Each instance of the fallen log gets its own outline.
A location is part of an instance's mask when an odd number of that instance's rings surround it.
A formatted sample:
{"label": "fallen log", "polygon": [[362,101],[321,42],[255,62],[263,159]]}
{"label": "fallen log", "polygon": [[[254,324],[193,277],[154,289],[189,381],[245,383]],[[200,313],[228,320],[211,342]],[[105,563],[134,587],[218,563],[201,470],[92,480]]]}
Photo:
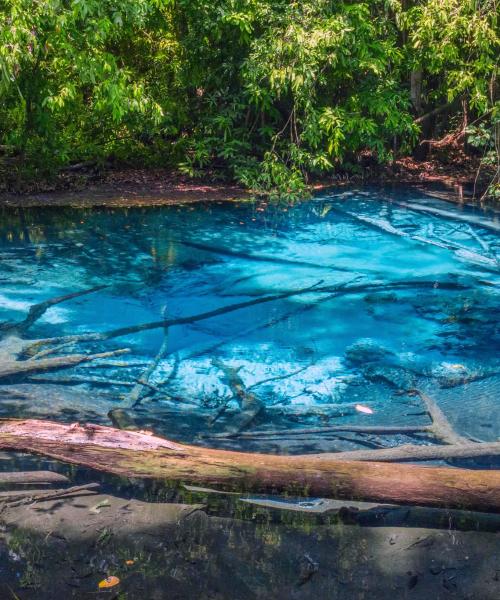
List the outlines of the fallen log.
{"label": "fallen log", "polygon": [[211,449],[175,443],[145,432],[123,431],[96,425],[66,425],[48,421],[0,419],[0,448],[42,454],[56,459],[123,476],[186,482],[232,490],[266,493],[289,493],[297,495],[418,505],[455,507],[490,512],[500,510],[500,470],[487,471],[368,462],[343,461],[304,455],[296,456],[280,456]]}

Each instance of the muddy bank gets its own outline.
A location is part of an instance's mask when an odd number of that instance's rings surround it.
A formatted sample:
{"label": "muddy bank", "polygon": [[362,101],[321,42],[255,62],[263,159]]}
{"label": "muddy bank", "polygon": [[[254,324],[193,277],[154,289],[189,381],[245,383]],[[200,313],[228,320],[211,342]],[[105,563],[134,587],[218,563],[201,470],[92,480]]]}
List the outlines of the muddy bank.
{"label": "muddy bank", "polygon": [[39,206],[74,207],[91,207],[104,206],[111,207],[164,206],[199,202],[204,201],[219,201],[242,200],[250,197],[250,193],[238,186],[225,184],[212,184],[186,183],[181,180],[177,183],[155,179],[150,179],[146,177],[144,181],[121,181],[114,183],[102,183],[86,186],[82,190],[50,191],[40,193],[6,194],[0,195],[0,206],[35,207]]}
{"label": "muddy bank", "polygon": [[[146,502],[121,498],[113,495],[85,493],[79,496],[5,509],[0,516],[0,597],[27,600],[47,600],[56,598],[187,599],[337,599],[436,598],[468,598],[495,599],[500,596],[500,566],[497,559],[500,539],[497,525],[478,531],[420,527],[418,521],[399,512],[397,518],[374,516],[372,506],[359,514],[373,514],[369,526],[353,512],[333,510],[324,514],[321,522],[313,522],[309,515],[287,511],[274,512],[263,508],[235,519],[213,515],[209,500],[191,505]],[[110,591],[99,592],[98,582],[110,575],[118,577],[121,583]],[[414,508],[397,509],[411,515]],[[407,518],[406,526],[397,523]]]}
{"label": "muddy bank", "polygon": [[[92,174],[70,170],[62,174],[52,184],[41,182],[26,183],[17,194],[0,189],[0,206],[17,206],[21,207],[54,206],[93,207],[98,206],[121,207],[146,206],[161,206],[209,201],[245,200],[254,196],[252,192],[234,184],[201,179],[193,180],[167,169],[130,169],[106,171]],[[445,164],[437,160],[418,161],[406,156],[387,166],[376,165],[365,168],[359,175],[341,174],[311,182],[308,191],[315,193],[332,186],[345,185],[414,185],[448,200],[459,202],[470,201],[476,184],[478,193],[484,186],[484,182],[475,182],[478,161],[471,160],[460,163]]]}

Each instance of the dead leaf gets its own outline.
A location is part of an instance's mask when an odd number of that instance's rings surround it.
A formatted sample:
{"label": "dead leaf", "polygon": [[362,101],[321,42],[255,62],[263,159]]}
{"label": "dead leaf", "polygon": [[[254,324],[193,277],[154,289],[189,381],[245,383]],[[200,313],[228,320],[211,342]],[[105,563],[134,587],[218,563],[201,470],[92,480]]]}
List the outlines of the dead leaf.
{"label": "dead leaf", "polygon": [[120,583],[120,579],[118,577],[114,576],[110,576],[105,579],[99,582],[98,587],[101,589],[105,589],[113,587],[119,584]]}
{"label": "dead leaf", "polygon": [[374,414],[374,411],[370,408],[366,406],[358,404],[356,405],[355,406],[355,410],[361,413],[368,414]]}
{"label": "dead leaf", "polygon": [[100,509],[110,507],[109,499],[108,501],[107,499],[100,502],[91,508],[89,510],[90,513],[96,514],[100,514]]}

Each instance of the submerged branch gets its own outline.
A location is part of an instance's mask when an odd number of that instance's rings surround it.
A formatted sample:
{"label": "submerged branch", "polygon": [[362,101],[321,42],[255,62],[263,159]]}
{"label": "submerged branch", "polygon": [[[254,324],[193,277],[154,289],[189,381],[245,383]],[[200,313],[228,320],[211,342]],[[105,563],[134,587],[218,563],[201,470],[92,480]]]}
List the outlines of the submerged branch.
{"label": "submerged branch", "polygon": [[5,361],[0,364],[0,380],[10,380],[31,375],[70,368],[79,365],[83,363],[126,353],[130,351],[129,349],[120,349],[117,350],[93,354],[78,354],[68,355],[52,358],[45,358],[40,360],[12,361]]}
{"label": "submerged branch", "polygon": [[[168,327],[164,327],[164,337],[161,345],[159,351],[137,380],[124,402],[124,408],[133,408],[138,405],[145,394],[143,389],[148,388],[149,390],[160,391],[156,387],[151,385],[149,380],[157,368],[160,362],[166,355],[168,351]],[[166,306],[162,311],[162,315],[165,319],[166,310]]]}
{"label": "submerged branch", "polygon": [[209,438],[225,438],[256,439],[273,437],[298,437],[303,435],[324,434],[343,432],[363,433],[383,435],[391,435],[421,433],[427,433],[432,432],[432,426],[423,426],[419,425],[413,426],[366,426],[344,425],[332,426],[310,428],[260,431],[238,432],[228,432],[208,435]]}
{"label": "submerged branch", "polygon": [[237,434],[250,425],[257,415],[264,407],[263,403],[252,393],[247,390],[239,374],[239,369],[233,368],[226,365],[219,359],[213,359],[212,364],[224,373],[225,382],[231,390],[241,409],[241,411],[234,420],[228,427],[228,434]]}
{"label": "submerged branch", "polygon": [[222,255],[231,256],[238,258],[242,258],[249,261],[267,262],[275,264],[283,264],[289,266],[305,267],[309,269],[316,269],[332,271],[343,271],[350,272],[350,269],[334,266],[322,265],[299,260],[286,259],[279,256],[268,256],[260,254],[250,253],[234,250],[222,247],[209,245],[191,241],[179,240],[178,243],[190,247],[206,252]]}
{"label": "submerged branch", "polygon": [[395,447],[370,450],[358,450],[333,453],[314,454],[318,459],[345,460],[386,462],[403,461],[410,461],[414,462],[432,460],[462,459],[500,456],[500,442],[483,442],[481,443],[438,445],[427,445],[407,444]]}
{"label": "submerged branch", "polygon": [[21,321],[4,325],[1,330],[4,337],[7,335],[22,335],[38,320],[42,317],[49,308],[53,306],[69,300],[99,291],[107,287],[106,285],[100,285],[88,289],[49,299],[31,306],[26,317]]}
{"label": "submerged branch", "polygon": [[307,294],[331,294],[333,298],[353,294],[360,294],[380,290],[392,291],[417,289],[466,290],[469,286],[454,281],[440,281],[412,280],[388,283],[379,282],[355,285],[344,284],[324,286],[320,287],[321,281],[305,288],[287,291],[221,307],[209,311],[188,316],[139,324],[120,328],[104,332],[91,332],[80,334],[42,339],[32,341],[33,345],[73,342],[103,341],[144,331],[167,327],[191,324],[195,322],[220,316],[257,305]]}

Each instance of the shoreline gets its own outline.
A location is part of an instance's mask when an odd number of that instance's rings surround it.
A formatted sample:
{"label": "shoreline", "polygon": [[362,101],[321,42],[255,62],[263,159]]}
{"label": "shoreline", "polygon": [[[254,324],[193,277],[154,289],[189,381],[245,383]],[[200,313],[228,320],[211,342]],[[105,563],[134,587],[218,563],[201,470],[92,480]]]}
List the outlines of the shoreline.
{"label": "shoreline", "polygon": [[[69,182],[67,189],[52,189],[28,192],[0,192],[0,208],[69,207],[80,208],[103,207],[130,207],[167,206],[205,202],[242,201],[265,197],[235,184],[213,182],[205,180],[191,180],[166,170],[128,170],[105,173],[102,178],[94,182],[84,181],[78,189],[73,182]],[[461,204],[477,204],[473,197],[474,179],[471,169],[455,170],[451,172],[439,172],[441,166],[433,163],[418,163],[401,160],[393,171],[386,168],[377,173],[368,171],[365,177],[358,176],[318,180],[307,187],[312,195],[332,187],[373,187],[410,186],[445,200]]]}

